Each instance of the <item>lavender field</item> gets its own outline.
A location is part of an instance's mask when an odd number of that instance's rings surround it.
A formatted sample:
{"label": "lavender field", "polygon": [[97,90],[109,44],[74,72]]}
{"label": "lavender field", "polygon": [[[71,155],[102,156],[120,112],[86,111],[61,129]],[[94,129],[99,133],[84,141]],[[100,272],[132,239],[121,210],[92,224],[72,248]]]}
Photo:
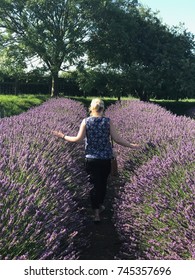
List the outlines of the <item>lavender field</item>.
{"label": "lavender field", "polygon": [[194,147],[195,131],[195,121],[185,117],[178,117],[156,105],[135,101],[114,105],[107,110],[107,115],[111,117],[123,136],[131,142],[138,142],[142,144],[144,148],[140,151],[131,151],[127,149],[116,147],[121,170],[123,183],[121,188],[118,192],[118,196],[115,201],[115,223],[123,244],[117,258],[122,259],[195,259],[195,204],[194,200],[195,190],[195,151]]}
{"label": "lavender field", "polygon": [[51,134],[51,130],[56,129],[60,129],[67,133],[77,133],[80,121],[86,114],[84,107],[78,102],[66,99],[56,99],[45,102],[43,105],[37,107],[17,116],[6,118],[0,120],[1,139],[0,162],[0,206],[1,212],[0,235],[0,253],[1,259],[77,259],[81,245],[85,246],[87,242],[87,238],[82,235],[85,219],[79,206],[79,201],[87,194],[88,190],[87,178],[84,170],[82,161],[84,154],[82,145],[73,145],[55,137]]}
{"label": "lavender field", "polygon": [[[78,259],[83,249],[89,246],[89,237],[84,233],[88,224],[87,217],[83,203],[88,196],[90,187],[84,169],[84,148],[83,143],[79,144],[68,143],[52,135],[50,130],[62,130],[65,134],[76,135],[81,121],[87,114],[86,110],[81,103],[63,98],[50,100],[39,106],[17,116],[0,119],[0,126],[1,133],[0,140],[0,209],[1,213],[0,232],[0,259]],[[114,215],[113,219],[122,244],[121,248],[115,259],[195,259],[195,204],[194,200],[195,194],[195,121],[189,118],[176,116],[157,105],[136,101],[123,101],[110,106],[106,111],[106,115],[111,117],[121,135],[129,141],[142,144],[142,148],[138,150],[132,150],[115,144],[116,151],[120,170],[114,206]]]}

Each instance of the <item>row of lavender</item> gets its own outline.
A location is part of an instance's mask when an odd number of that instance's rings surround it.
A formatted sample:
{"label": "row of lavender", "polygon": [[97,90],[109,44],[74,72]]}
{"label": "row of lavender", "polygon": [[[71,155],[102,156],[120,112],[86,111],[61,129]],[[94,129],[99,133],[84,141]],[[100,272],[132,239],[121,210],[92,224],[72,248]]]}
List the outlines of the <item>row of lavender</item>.
{"label": "row of lavender", "polygon": [[51,130],[61,130],[65,133],[76,133],[81,119],[85,117],[86,111],[83,106],[75,101],[61,98],[47,101],[42,105],[32,109],[27,112],[17,116],[1,119],[0,124],[1,136],[0,143],[1,147],[0,152],[0,210],[1,214],[0,231],[0,253],[1,259],[77,259],[79,256],[80,245],[86,245],[87,239],[81,233],[84,227],[84,216],[78,200],[82,199],[88,191],[87,177],[84,173],[82,164],[83,152],[83,146],[68,143],[52,135]]}
{"label": "row of lavender", "polygon": [[126,182],[119,192],[115,205],[115,220],[117,228],[123,244],[120,252],[117,257],[123,259],[129,259],[133,258],[142,259],[195,259],[195,201],[194,203],[195,188],[195,121],[188,118],[175,116],[157,105],[136,101],[119,103],[110,107],[107,111],[107,115],[111,117],[118,128],[122,136],[132,142],[140,142],[144,147],[139,151],[131,151],[125,148],[116,147],[120,166],[122,170],[123,178]]}

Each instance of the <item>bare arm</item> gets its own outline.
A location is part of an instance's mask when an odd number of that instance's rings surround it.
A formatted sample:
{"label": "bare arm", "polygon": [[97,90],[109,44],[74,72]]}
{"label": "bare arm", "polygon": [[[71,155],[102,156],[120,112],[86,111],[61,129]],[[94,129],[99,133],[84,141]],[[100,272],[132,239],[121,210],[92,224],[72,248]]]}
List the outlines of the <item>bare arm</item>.
{"label": "bare arm", "polygon": [[113,123],[110,119],[110,133],[112,138],[117,144],[127,147],[133,148],[135,149],[140,148],[140,145],[138,144],[130,143],[121,137],[118,133],[114,125],[113,124]]}
{"label": "bare arm", "polygon": [[77,136],[68,136],[64,135],[61,131],[52,131],[52,133],[56,136],[60,138],[62,138],[69,142],[80,142],[85,138],[86,130],[85,120],[83,120],[80,126]]}

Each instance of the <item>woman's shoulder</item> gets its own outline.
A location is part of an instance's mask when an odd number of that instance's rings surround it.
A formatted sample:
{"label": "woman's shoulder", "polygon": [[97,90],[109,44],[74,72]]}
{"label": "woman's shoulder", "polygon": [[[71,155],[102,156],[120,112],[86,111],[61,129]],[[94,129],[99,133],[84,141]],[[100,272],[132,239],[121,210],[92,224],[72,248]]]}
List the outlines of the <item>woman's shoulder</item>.
{"label": "woman's shoulder", "polygon": [[83,120],[86,122],[92,119],[92,117],[90,116],[87,117]]}
{"label": "woman's shoulder", "polygon": [[85,124],[88,124],[93,123],[93,119],[95,119],[91,116],[89,116],[84,119]]}
{"label": "woman's shoulder", "polygon": [[98,121],[98,122],[102,120],[108,122],[110,122],[110,118],[105,116],[99,117],[90,116],[88,117],[87,117],[84,119],[86,123],[92,121],[90,122],[97,121]]}
{"label": "woman's shoulder", "polygon": [[104,116],[104,119],[108,122],[110,122],[111,119],[108,117]]}

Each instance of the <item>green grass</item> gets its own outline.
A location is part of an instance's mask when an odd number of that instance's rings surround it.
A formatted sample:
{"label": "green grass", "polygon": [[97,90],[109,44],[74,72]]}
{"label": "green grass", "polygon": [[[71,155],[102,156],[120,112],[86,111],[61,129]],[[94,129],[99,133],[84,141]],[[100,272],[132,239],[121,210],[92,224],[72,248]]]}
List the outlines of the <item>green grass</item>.
{"label": "green grass", "polygon": [[[186,99],[177,101],[173,100],[157,100],[151,99],[150,102],[157,104],[165,108],[170,111],[174,114],[179,115],[185,115],[187,110],[191,109],[191,108],[195,107],[195,99]],[[71,96],[67,96],[65,97],[70,98],[81,102],[88,108],[92,99],[96,97],[86,97],[88,98]],[[116,102],[118,99],[114,97],[103,97],[102,100],[103,100],[105,104],[105,108],[106,108],[110,105]],[[122,97],[121,100],[138,100],[137,98],[129,97]]]}
{"label": "green grass", "polygon": [[[92,97],[91,96],[89,97],[88,97],[84,98],[86,97],[70,96],[66,96],[64,97],[69,98],[83,103],[86,108],[89,108],[91,102],[93,98],[100,98],[96,96]],[[106,108],[110,106],[110,105],[115,103],[116,101],[117,103],[118,98],[114,97],[99,97],[104,101],[105,107]],[[134,100],[137,98],[129,97],[122,97],[121,100]]]}
{"label": "green grass", "polygon": [[186,99],[177,101],[173,100],[152,100],[151,98],[151,102],[152,102],[166,108],[168,110],[177,115],[186,115],[186,111],[194,107],[195,107],[195,99]]}
{"label": "green grass", "polygon": [[[51,97],[48,95],[38,95],[26,94],[24,95],[0,95],[0,118],[4,117],[8,117],[13,115],[17,115],[28,110],[30,108],[39,105]],[[195,107],[195,99],[187,99],[178,101],[170,100],[155,100],[151,99],[151,103],[152,102],[166,108],[168,110],[177,115],[185,115],[187,110],[191,108]],[[69,96],[62,96],[71,99],[82,102],[86,108],[89,108],[91,101],[94,97],[89,97],[83,98],[85,97]],[[102,97],[105,104],[105,108],[115,103],[118,99],[114,97]],[[129,97],[122,97],[121,100],[134,100],[137,98]]]}
{"label": "green grass", "polygon": [[[23,95],[0,95],[0,118],[4,117],[8,117],[13,115],[17,115],[28,110],[30,108],[39,105],[50,98],[50,96],[48,95],[38,95],[27,94]],[[63,96],[63,97],[72,99],[83,103],[86,108],[90,107],[91,100],[96,97],[86,97],[88,98],[73,96]],[[106,108],[117,101],[117,98],[113,98],[106,97],[102,98],[104,100],[105,106]]]}
{"label": "green grass", "polygon": [[27,95],[0,95],[0,118],[4,117],[8,117],[13,115],[17,115],[28,110],[30,108],[39,105],[48,99],[50,97],[47,95],[34,95],[28,94],[30,95],[25,94]]}

